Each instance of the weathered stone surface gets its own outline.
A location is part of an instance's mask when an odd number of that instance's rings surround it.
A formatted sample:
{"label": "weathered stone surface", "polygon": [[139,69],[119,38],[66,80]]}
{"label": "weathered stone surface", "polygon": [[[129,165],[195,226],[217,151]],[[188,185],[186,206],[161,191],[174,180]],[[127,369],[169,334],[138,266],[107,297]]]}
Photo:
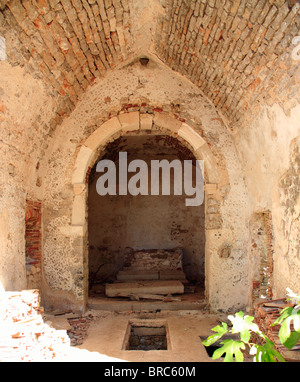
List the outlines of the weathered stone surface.
{"label": "weathered stone surface", "polygon": [[145,281],[133,283],[122,283],[106,284],[105,292],[108,297],[128,296],[141,293],[144,294],[156,294],[160,295],[177,294],[184,294],[184,288],[183,284],[179,281],[167,281]]}
{"label": "weathered stone surface", "polygon": [[143,130],[150,130],[152,129],[153,121],[153,115],[145,113],[141,114],[140,115],[140,129]]}
{"label": "weathered stone surface", "polygon": [[91,148],[86,146],[82,146],[78,154],[77,158],[77,162],[73,173],[73,177],[72,180],[73,184],[81,184],[85,182],[86,173],[88,168],[87,169],[87,165],[89,161],[93,154],[93,152]]}
{"label": "weathered stone surface", "polygon": [[[241,118],[242,111],[255,101],[258,96],[263,97],[269,90],[257,83],[265,74],[264,66],[272,61],[272,72],[282,79],[283,73],[277,73],[283,52],[281,43],[297,35],[297,28],[292,27],[299,22],[299,3],[290,8],[287,3],[258,2],[255,7],[245,6],[244,2],[228,0],[228,9],[223,12],[216,2],[197,4],[180,0],[175,4],[165,2],[166,13],[164,18],[156,17],[155,47],[159,58],[175,70],[185,75],[197,84],[230,121],[235,122]],[[30,0],[23,3],[13,0],[3,5],[4,23],[14,27],[16,31],[15,43],[23,47],[20,51],[26,62],[31,55],[35,72],[40,71],[41,63],[44,67],[44,80],[52,85],[61,96],[72,101],[72,110],[83,91],[110,68],[127,59],[134,50],[133,40],[143,41],[140,35],[134,32],[131,27],[132,20],[136,20],[134,12],[126,0],[107,4],[101,1],[90,2],[65,0],[42,4]],[[250,80],[250,86],[245,86],[242,77],[236,78],[237,66],[240,74],[244,68]],[[73,76],[71,81],[68,66],[72,68]],[[222,75],[227,75],[228,81],[222,81]],[[14,59],[9,51],[8,60]],[[3,27],[4,38],[8,30]],[[155,10],[150,9],[149,15]],[[29,48],[34,45],[34,50]]]}
{"label": "weathered stone surface", "polygon": [[122,127],[122,129],[125,133],[129,131],[135,131],[139,130],[140,125],[139,118],[139,112],[131,112],[133,113],[128,113],[120,114],[118,117],[120,123]]}
{"label": "weathered stone surface", "polygon": [[[201,1],[189,0],[135,1],[53,0],[45,1],[1,1],[0,11],[0,37],[4,43],[0,65],[0,150],[1,154],[0,183],[0,224],[1,282],[6,288],[15,290],[26,286],[25,225],[26,200],[42,201],[42,256],[43,270],[36,266],[27,270],[31,279],[43,272],[49,306],[54,300],[59,304],[68,305],[70,301],[77,307],[85,302],[88,269],[87,220],[86,206],[91,169],[106,144],[131,131],[129,135],[155,135],[157,148],[176,147],[178,157],[191,159],[191,155],[205,161],[207,196],[205,200],[205,222],[184,215],[188,225],[176,223],[176,208],[168,223],[159,226],[158,234],[169,238],[168,248],[190,241],[193,245],[185,267],[189,269],[189,278],[194,279],[193,270],[201,270],[201,280],[205,281],[209,305],[214,309],[240,309],[247,305],[256,272],[257,262],[253,258],[258,253],[252,249],[258,234],[249,230],[249,220],[254,213],[270,212],[274,233],[274,295],[281,297],[288,286],[299,287],[297,168],[296,140],[299,134],[299,1]],[[139,114],[139,130],[134,131],[134,123],[121,124],[118,118],[131,118],[130,112]],[[120,234],[119,225],[124,216],[118,216],[111,232]],[[156,240],[140,230],[143,244]],[[203,229],[205,240],[194,234],[194,227]],[[142,66],[138,58],[149,57],[148,65]],[[134,215],[129,224],[135,225],[137,219]],[[152,223],[156,212],[152,209],[150,214]],[[113,236],[110,232],[105,234],[105,239]],[[211,189],[210,184],[216,184],[216,190]]]}
{"label": "weathered stone surface", "polygon": [[134,270],[123,268],[122,270],[118,272],[117,276],[117,280],[119,281],[123,281],[132,282],[138,280],[158,280],[159,278],[159,272],[157,271],[146,271]]}
{"label": "weathered stone surface", "polygon": [[113,118],[107,121],[100,127],[96,130],[93,133],[86,141],[85,146],[92,150],[95,150],[101,143],[101,145],[105,145],[106,144],[108,139],[120,130],[121,130],[122,126],[119,121],[118,118],[114,117]]}
{"label": "weathered stone surface", "polygon": [[173,132],[177,133],[180,128],[182,124],[182,122],[178,120],[166,113],[159,111],[154,113],[154,117],[153,122],[154,120],[154,124],[161,128],[167,129]]}
{"label": "weathered stone surface", "polygon": [[[278,80],[285,74],[277,72],[281,60],[278,55],[280,43],[288,33],[297,33],[292,26],[291,20],[299,24],[299,3],[289,8],[287,2],[276,3],[259,1],[255,6],[245,6],[245,1],[226,1],[226,10],[225,5],[219,6],[217,2],[210,4],[204,1],[201,5],[202,12],[199,17],[199,11],[193,6],[193,2],[187,2],[179,0],[175,9],[172,2],[166,6],[166,16],[161,18],[157,31],[156,49],[160,58],[174,69],[185,75],[202,88],[204,92],[212,101],[228,118],[232,123],[242,118],[243,110],[247,110],[252,102],[259,97],[264,97],[268,89],[255,81],[262,79],[265,64],[272,61],[273,65],[272,72],[277,75]],[[251,58],[247,66],[247,76],[252,79],[252,86],[246,86],[242,76],[236,77],[236,69],[243,59],[246,63],[247,58]],[[227,77],[226,83],[222,81],[222,75]],[[259,67],[261,73],[256,73]],[[221,96],[226,91],[226,97]],[[296,71],[296,66],[291,70]],[[262,56],[262,50],[266,52]],[[265,49],[268,45],[267,54]]]}
{"label": "weathered stone surface", "polygon": [[124,261],[124,266],[129,267],[133,270],[154,270],[158,271],[163,270],[182,270],[182,263],[183,251],[180,249],[176,250],[154,250],[132,251],[128,252],[125,256]]}

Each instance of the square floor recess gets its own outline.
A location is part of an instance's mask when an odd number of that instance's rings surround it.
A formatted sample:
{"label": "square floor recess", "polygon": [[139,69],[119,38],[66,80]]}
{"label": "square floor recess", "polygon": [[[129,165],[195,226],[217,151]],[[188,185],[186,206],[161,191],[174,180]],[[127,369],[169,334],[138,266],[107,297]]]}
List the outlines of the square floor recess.
{"label": "square floor recess", "polygon": [[143,351],[158,350],[168,350],[167,325],[166,323],[156,322],[144,322],[129,322],[126,332],[124,341],[123,350],[139,350]]}

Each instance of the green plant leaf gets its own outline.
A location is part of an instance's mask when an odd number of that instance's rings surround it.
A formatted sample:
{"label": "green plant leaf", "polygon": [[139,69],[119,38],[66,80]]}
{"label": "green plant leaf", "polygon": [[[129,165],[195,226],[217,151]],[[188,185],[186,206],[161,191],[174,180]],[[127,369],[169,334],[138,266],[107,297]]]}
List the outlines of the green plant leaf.
{"label": "green plant leaf", "polygon": [[260,332],[258,327],[254,322],[253,324],[254,317],[248,315],[244,316],[244,313],[240,311],[240,312],[236,313],[235,316],[228,316],[233,325],[232,329],[232,333],[240,333],[240,338],[243,342],[248,343],[250,339],[251,333],[251,331],[255,332],[259,334],[260,334]]}
{"label": "green plant leaf", "polygon": [[280,316],[276,319],[272,325],[273,326],[277,325],[275,324],[280,324],[287,318],[291,315],[293,311],[293,307],[286,307],[280,312]]}
{"label": "green plant leaf", "polygon": [[280,332],[279,335],[279,337],[282,343],[286,348],[290,350],[291,349],[297,344],[300,339],[300,333],[296,331],[292,331],[287,339],[283,341],[280,336]]}
{"label": "green plant leaf", "polygon": [[[279,338],[281,342],[286,348],[290,349],[297,344],[300,339],[300,310],[292,307],[288,307],[283,309],[279,318],[275,321],[273,325],[281,324],[279,331]],[[292,323],[295,330],[291,330]]]}
{"label": "green plant leaf", "polygon": [[282,344],[284,344],[287,340],[289,337],[291,333],[290,326],[291,319],[288,317],[281,322],[281,326],[279,330],[279,338]]}
{"label": "green plant leaf", "polygon": [[212,358],[215,359],[221,358],[223,354],[226,353],[225,355],[224,362],[233,362],[234,359],[233,356],[237,362],[243,362],[244,357],[242,352],[241,349],[245,349],[245,344],[241,341],[235,341],[231,339],[228,339],[221,342],[223,345],[222,347],[216,350],[213,354]]}
{"label": "green plant leaf", "polygon": [[274,343],[269,340],[268,339],[264,345],[254,345],[252,346],[256,348],[256,354],[255,358],[256,362],[277,362],[277,360],[282,362],[286,362],[282,356],[279,352],[274,349]]}
{"label": "green plant leaf", "polygon": [[208,337],[206,340],[202,341],[202,344],[205,346],[210,346],[218,340],[225,334],[228,333],[228,327],[226,323],[222,322],[222,326],[218,325],[211,329],[213,331],[217,333]]}
{"label": "green plant leaf", "polygon": [[293,317],[293,322],[294,328],[296,332],[300,332],[300,310],[295,310],[294,308]]}

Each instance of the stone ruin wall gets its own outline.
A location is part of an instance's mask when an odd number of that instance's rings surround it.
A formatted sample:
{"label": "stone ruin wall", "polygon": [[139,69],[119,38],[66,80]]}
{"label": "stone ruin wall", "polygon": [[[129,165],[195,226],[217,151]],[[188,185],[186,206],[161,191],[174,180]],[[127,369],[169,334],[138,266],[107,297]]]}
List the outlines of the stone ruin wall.
{"label": "stone ruin wall", "polygon": [[[209,209],[207,239],[215,245],[208,254],[210,268],[226,267],[227,273],[210,282],[214,285],[230,284],[235,289],[228,300],[239,301],[237,287],[253,274],[253,270],[248,270],[246,258],[251,256],[249,234],[255,243],[255,234],[246,230],[251,216],[262,211],[271,211],[274,234],[274,295],[281,297],[287,285],[299,291],[299,250],[298,246],[299,201],[296,197],[298,186],[296,173],[298,169],[297,150],[299,137],[299,61],[290,58],[295,45],[291,41],[299,32],[299,4],[289,8],[287,2],[282,1],[253,3],[229,1],[219,10],[213,0],[209,4],[177,1],[177,7],[166,6],[156,32],[158,37],[155,53],[149,51],[150,66],[155,76],[146,71],[134,75],[135,66],[114,73],[114,81],[108,71],[117,65],[118,49],[113,42],[116,37],[128,46],[127,53],[121,43],[124,61],[138,56],[129,43],[138,38],[130,27],[130,2],[123,1],[110,7],[110,11],[88,6],[75,8],[66,0],[63,6],[55,0],[47,8],[28,1],[25,8],[20,7],[20,1],[12,1],[7,9],[5,0],[1,5],[0,30],[6,50],[6,59],[1,61],[0,95],[1,151],[0,190],[1,282],[8,289],[22,289],[26,287],[25,256],[25,216],[27,199],[42,202],[43,237],[46,290],[49,286],[71,292],[70,298],[81,296],[75,284],[82,282],[82,261],[77,250],[82,254],[81,241],[70,234],[71,194],[70,178],[75,158],[81,144],[101,123],[124,110],[129,111],[136,105],[145,112],[147,105],[181,116],[208,142],[222,172],[223,183],[219,188],[217,196],[211,194],[206,205]],[[153,58],[157,54],[163,62],[201,87],[204,93],[195,90],[188,81],[174,74],[168,76],[164,86],[156,83],[162,79]],[[82,25],[94,26],[88,23],[91,9],[100,19],[102,36],[99,41],[87,41],[89,29],[82,29]],[[104,64],[101,72],[88,57],[90,49],[97,49],[101,57],[100,42],[105,35]],[[211,304],[216,307],[228,299],[228,292],[221,293],[218,287]],[[214,111],[213,105],[203,100],[206,94],[222,113],[227,126],[234,133],[231,139],[222,122],[222,116]],[[72,42],[72,49],[64,50],[65,33]],[[49,28],[63,38],[57,41],[47,32]],[[249,201],[244,185],[239,181],[244,177],[249,194]],[[162,50],[167,40],[171,42],[167,51]],[[175,85],[170,93],[166,90],[173,81]],[[80,66],[82,74],[75,70],[76,61]],[[87,57],[80,54],[79,41]],[[204,54],[203,65],[195,65]],[[247,285],[243,297],[251,293]],[[75,106],[84,93],[85,99]],[[234,272],[238,264],[241,272]],[[67,184],[60,183],[63,176]],[[169,71],[163,67],[161,74]],[[178,40],[180,33],[185,37]]]}
{"label": "stone ruin wall", "polygon": [[[211,296],[212,306],[228,306],[237,301],[237,305],[246,305],[248,300],[247,249],[248,245],[247,220],[247,192],[241,181],[241,174],[233,144],[219,116],[196,87],[177,76],[167,69],[152,62],[149,70],[140,67],[138,63],[126,69],[115,72],[113,76],[109,76],[87,92],[85,98],[78,106],[69,119],[64,122],[47,156],[48,160],[43,163],[45,170],[44,207],[45,211],[44,222],[44,258],[45,277],[51,288],[67,290],[79,298],[83,298],[82,292],[83,272],[81,239],[70,232],[71,210],[73,195],[71,181],[75,158],[83,141],[106,120],[127,112],[134,113],[139,112],[139,116],[169,116],[176,115],[179,123],[186,121],[209,143],[218,165],[219,173],[210,173],[211,179],[220,178],[218,187],[207,188],[209,203],[207,214],[207,263],[206,267],[207,287]],[[226,244],[230,246],[229,255],[223,257],[219,255],[220,248]],[[123,105],[118,104],[120,99],[124,101]],[[126,96],[129,92],[133,93],[131,97]],[[106,103],[102,103],[102,99],[107,99]],[[214,270],[222,269],[221,273]],[[224,271],[228,266],[228,272]],[[231,203],[235,206],[233,210]],[[64,177],[59,176],[63,173]]]}

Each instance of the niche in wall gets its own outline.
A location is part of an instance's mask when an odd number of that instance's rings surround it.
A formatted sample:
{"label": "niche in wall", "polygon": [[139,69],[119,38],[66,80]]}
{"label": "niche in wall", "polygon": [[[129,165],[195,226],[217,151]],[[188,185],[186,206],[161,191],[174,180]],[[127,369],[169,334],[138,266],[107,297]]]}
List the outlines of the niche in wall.
{"label": "niche in wall", "polygon": [[[115,279],[116,274],[124,264],[124,259],[128,251],[183,248],[183,268],[188,279],[204,287],[205,227],[204,204],[194,207],[190,207],[185,205],[186,195],[174,195],[173,177],[171,172],[171,195],[139,195],[135,196],[128,194],[115,196],[111,195],[99,196],[96,187],[97,180],[102,174],[96,172],[97,160],[90,173],[89,180],[88,213],[89,260],[89,277],[96,283],[111,281]],[[108,144],[99,159],[109,159],[115,162],[118,169],[119,152],[127,152],[128,162],[135,159],[143,159],[150,166],[150,161],[166,159],[170,161],[177,158],[181,161],[186,159],[195,160],[192,152],[175,138],[164,135],[152,135],[123,136]]]}
{"label": "niche in wall", "polygon": [[26,265],[27,287],[29,289],[41,288],[41,265],[42,255],[41,232],[41,202],[37,201],[26,200],[25,227],[25,253]]}

